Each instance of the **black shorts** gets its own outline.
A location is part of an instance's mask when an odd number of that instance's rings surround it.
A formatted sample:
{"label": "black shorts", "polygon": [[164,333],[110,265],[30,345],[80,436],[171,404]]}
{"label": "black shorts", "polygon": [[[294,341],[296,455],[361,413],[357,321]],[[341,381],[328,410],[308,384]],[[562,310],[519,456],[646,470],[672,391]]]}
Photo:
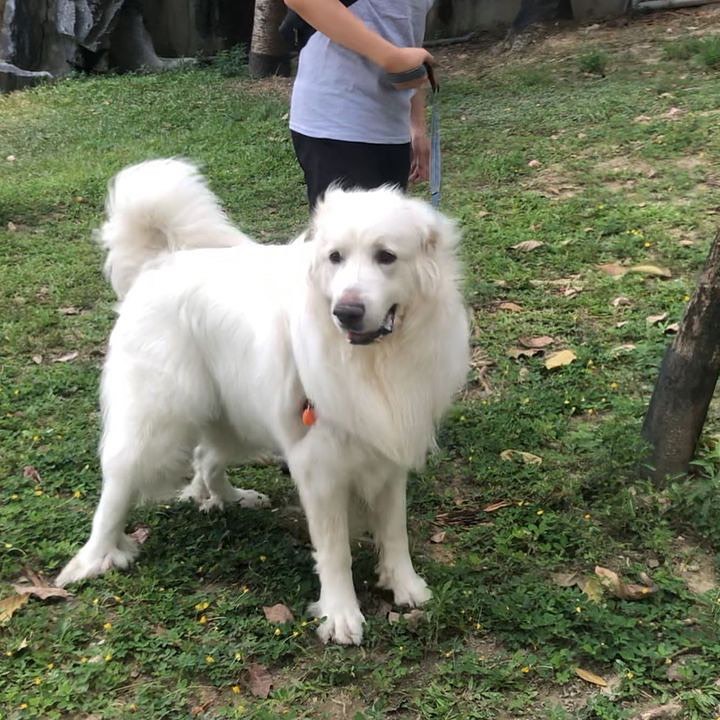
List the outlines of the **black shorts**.
{"label": "black shorts", "polygon": [[399,144],[378,144],[335,140],[310,137],[291,131],[294,148],[299,163],[304,173],[309,203],[311,210],[333,182],[345,188],[357,188],[370,189],[386,184],[394,185],[407,190],[411,160],[411,143]]}

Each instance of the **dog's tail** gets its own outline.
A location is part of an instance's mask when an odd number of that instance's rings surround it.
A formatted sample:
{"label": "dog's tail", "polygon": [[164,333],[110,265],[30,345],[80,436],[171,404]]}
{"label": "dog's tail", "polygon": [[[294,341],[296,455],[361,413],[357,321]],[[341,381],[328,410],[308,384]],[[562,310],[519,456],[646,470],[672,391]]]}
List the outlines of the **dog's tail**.
{"label": "dog's tail", "polygon": [[110,183],[106,206],[107,220],[97,234],[98,241],[107,252],[104,268],[105,274],[119,298],[124,297],[145,263],[161,255],[183,249],[225,247],[252,242],[249,238],[233,227],[196,167],[187,161],[175,159],[160,159],[129,166],[117,174]]}

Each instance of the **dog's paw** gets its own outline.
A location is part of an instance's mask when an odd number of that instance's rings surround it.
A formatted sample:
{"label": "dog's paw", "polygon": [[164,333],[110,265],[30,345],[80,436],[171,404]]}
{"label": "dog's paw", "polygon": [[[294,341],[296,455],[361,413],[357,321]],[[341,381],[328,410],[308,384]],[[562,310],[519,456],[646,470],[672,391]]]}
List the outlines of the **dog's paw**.
{"label": "dog's paw", "polygon": [[423,579],[413,571],[400,573],[384,570],[380,572],[378,587],[392,591],[394,596],[394,604],[413,607],[418,607],[424,604],[432,597],[432,593]]}
{"label": "dog's paw", "polygon": [[127,535],[122,535],[118,546],[102,551],[97,551],[84,546],[64,568],[55,580],[55,585],[62,587],[71,583],[103,574],[112,568],[124,569],[130,566],[139,553],[139,544]]}
{"label": "dog's paw", "polygon": [[319,602],[313,604],[308,608],[308,612],[315,617],[326,619],[318,626],[317,633],[323,643],[333,642],[344,645],[360,645],[363,637],[363,626],[365,619],[357,605],[349,605],[341,608],[323,609]]}
{"label": "dog's paw", "polygon": [[226,502],[235,502],[244,508],[256,509],[269,508],[271,505],[270,499],[265,495],[256,491],[237,488],[232,488],[233,492],[232,499],[224,498]]}
{"label": "dog's paw", "polygon": [[204,484],[193,481],[183,488],[178,495],[178,500],[183,501],[193,501],[199,508],[203,509],[203,507],[207,502],[211,500],[211,497],[205,488]]}

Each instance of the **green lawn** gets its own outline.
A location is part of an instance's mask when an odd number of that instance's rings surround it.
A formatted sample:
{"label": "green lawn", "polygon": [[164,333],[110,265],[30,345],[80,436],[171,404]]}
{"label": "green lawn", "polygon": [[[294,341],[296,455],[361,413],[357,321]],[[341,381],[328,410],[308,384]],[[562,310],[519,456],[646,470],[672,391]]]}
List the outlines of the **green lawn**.
{"label": "green lawn", "polygon": [[[474,314],[474,366],[467,390],[442,426],[439,451],[410,486],[410,529],[416,564],[436,593],[421,619],[388,622],[389,598],[374,588],[374,553],[365,542],[356,546],[355,581],[368,622],[363,648],[323,647],[303,611],[319,590],[293,486],[274,466],[235,470],[234,481],[270,494],[274,509],[204,515],[182,504],[138,509],[130,525],[150,532],[136,567],[73,587],[70,599],[31,599],[0,627],[0,718],[275,718],[630,719],[657,705],[677,703],[674,717],[704,720],[720,716],[720,597],[715,574],[720,538],[720,415],[713,406],[695,474],[657,489],[643,478],[640,428],[662,353],[685,306],[720,218],[720,76],[713,54],[720,31],[720,13],[655,15],[620,29],[563,30],[524,50],[496,56],[476,45],[438,51],[441,62],[445,180],[443,210],[461,221],[467,298]],[[115,303],[90,234],[101,222],[106,181],[126,164],[157,156],[184,155],[201,163],[211,185],[242,229],[263,240],[286,240],[307,221],[303,187],[286,130],[287,83],[256,83],[209,68],[154,76],[79,78],[0,99],[0,599],[15,596],[11,585],[30,570],[50,579],[86,538],[99,489],[97,384]],[[648,588],[637,600],[621,599],[594,576],[597,565]],[[297,619],[278,627],[266,621],[262,606],[287,604]],[[543,366],[550,353],[565,348],[577,355],[572,363],[552,371]],[[669,271],[670,278],[634,271],[615,277],[606,271],[648,264]],[[551,337],[543,354],[515,357],[530,338]],[[267,699],[257,696],[264,671],[274,683]],[[544,243],[532,249],[513,248],[526,240]]]}

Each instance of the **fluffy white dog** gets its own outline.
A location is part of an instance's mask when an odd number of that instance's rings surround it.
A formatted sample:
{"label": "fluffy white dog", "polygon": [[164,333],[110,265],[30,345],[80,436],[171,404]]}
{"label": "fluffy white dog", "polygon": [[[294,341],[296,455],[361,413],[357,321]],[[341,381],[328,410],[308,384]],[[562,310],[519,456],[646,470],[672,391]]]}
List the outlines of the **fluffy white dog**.
{"label": "fluffy white dog", "polygon": [[108,251],[105,270],[121,301],[102,377],[103,432],[101,445],[102,491],[89,540],[61,572],[56,583],[63,585],[131,564],[139,548],[123,531],[129,510],[139,501],[176,495],[191,456],[196,474],[184,492],[205,507],[236,501],[248,506],[263,505],[265,496],[233,487],[225,478],[225,466],[271,451],[286,458],[306,513],[321,585],[320,598],[310,611],[323,620],[317,632],[324,641],[360,644],[363,621],[351,578],[350,519],[365,517],[379,552],[379,585],[393,591],[396,604],[420,605],[432,595],[410,560],[406,527],[406,483],[408,470],[423,467],[441,417],[465,379],[468,366],[468,322],[459,287],[455,228],[450,221],[424,203],[388,188],[366,191],[330,190],[315,212],[309,231],[288,246],[258,245],[232,227],[194,166],[180,160],[156,160],[126,168],[112,182],[100,240]]}

